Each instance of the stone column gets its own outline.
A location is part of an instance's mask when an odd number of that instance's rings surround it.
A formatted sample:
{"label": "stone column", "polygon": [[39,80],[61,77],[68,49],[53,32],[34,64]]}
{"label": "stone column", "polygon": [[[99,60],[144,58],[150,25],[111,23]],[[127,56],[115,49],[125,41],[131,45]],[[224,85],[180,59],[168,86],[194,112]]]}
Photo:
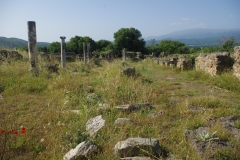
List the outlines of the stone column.
{"label": "stone column", "polygon": [[37,46],[36,29],[36,23],[33,21],[29,21],[27,22],[28,28],[28,50],[30,62],[30,70],[37,70],[38,57],[37,52]]}
{"label": "stone column", "polygon": [[83,43],[83,52],[84,60],[84,64],[86,64],[86,49],[85,51],[86,47],[84,46],[86,46],[84,42]]}
{"label": "stone column", "polygon": [[90,43],[88,43],[87,46],[87,54],[88,62],[89,64],[90,54]]}
{"label": "stone column", "polygon": [[125,61],[126,59],[126,48],[124,48],[122,52],[122,60]]}
{"label": "stone column", "polygon": [[64,36],[60,37],[61,41],[61,64],[62,68],[65,68],[66,66],[66,58],[65,45],[65,41],[66,37],[62,37]]}

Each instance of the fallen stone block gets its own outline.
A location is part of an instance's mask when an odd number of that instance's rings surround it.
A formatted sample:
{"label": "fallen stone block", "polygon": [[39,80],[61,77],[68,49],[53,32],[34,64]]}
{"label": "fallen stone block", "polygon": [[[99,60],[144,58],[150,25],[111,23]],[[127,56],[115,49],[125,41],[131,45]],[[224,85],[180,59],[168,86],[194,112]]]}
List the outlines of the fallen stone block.
{"label": "fallen stone block", "polygon": [[97,116],[88,120],[86,124],[86,130],[89,132],[90,136],[91,136],[97,132],[99,130],[105,125],[105,121],[102,117],[102,115],[98,115],[100,116]]}
{"label": "fallen stone block", "polygon": [[122,124],[131,123],[131,119],[129,118],[120,118],[116,119],[114,123],[115,125]]}
{"label": "fallen stone block", "polygon": [[115,107],[116,109],[122,111],[126,112],[131,111],[136,111],[142,109],[152,109],[153,107],[148,103],[141,103],[137,104],[128,104]]}
{"label": "fallen stone block", "polygon": [[93,145],[89,142],[83,141],[85,142],[83,142],[79,144],[73,149],[72,149],[67,153],[64,155],[63,160],[72,160],[83,159],[87,159],[91,156],[97,152],[97,146]]}
{"label": "fallen stone block", "polygon": [[159,142],[157,139],[151,138],[129,138],[124,141],[120,141],[114,146],[113,151],[115,154],[119,154],[121,158],[126,157],[132,157],[141,155],[142,156],[156,156],[158,157],[160,155],[161,151],[160,147]]}
{"label": "fallen stone block", "polygon": [[198,129],[190,130],[186,130],[185,133],[186,138],[199,155],[201,157],[204,159],[206,159],[213,158],[213,154],[222,149],[231,149],[233,146],[230,142],[221,140],[213,133],[210,133],[208,127],[199,127]]}
{"label": "fallen stone block", "polygon": [[136,74],[136,72],[135,67],[129,67],[127,68],[122,71],[122,75],[125,75],[129,77],[131,76],[135,76]]}

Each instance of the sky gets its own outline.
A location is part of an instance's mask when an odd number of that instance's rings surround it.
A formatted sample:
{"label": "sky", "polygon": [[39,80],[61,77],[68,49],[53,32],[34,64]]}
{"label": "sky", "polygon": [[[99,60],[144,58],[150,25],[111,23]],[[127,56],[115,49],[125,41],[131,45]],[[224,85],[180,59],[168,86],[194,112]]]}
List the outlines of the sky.
{"label": "sky", "polygon": [[27,30],[27,21],[36,21],[37,42],[50,42],[60,41],[60,36],[66,36],[66,41],[75,36],[88,36],[96,41],[103,39],[113,41],[115,32],[122,28],[130,28],[132,27],[139,30],[144,38],[151,36],[161,36],[176,31],[195,28],[224,29],[240,29],[240,0],[0,0],[0,37],[14,37],[26,40],[28,39]]}

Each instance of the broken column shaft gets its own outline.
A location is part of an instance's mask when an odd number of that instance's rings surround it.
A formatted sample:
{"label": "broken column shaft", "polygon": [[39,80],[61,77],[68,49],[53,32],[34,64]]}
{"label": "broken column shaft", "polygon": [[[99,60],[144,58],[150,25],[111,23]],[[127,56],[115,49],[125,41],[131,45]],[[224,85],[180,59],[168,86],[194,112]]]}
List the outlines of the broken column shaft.
{"label": "broken column shaft", "polygon": [[66,59],[65,46],[65,41],[66,37],[62,37],[64,36],[60,37],[61,41],[61,67],[64,68],[66,67]]}
{"label": "broken column shaft", "polygon": [[30,70],[36,70],[37,68],[38,57],[37,54],[37,46],[36,29],[36,23],[33,21],[29,21],[27,22],[28,28],[28,50],[30,62]]}

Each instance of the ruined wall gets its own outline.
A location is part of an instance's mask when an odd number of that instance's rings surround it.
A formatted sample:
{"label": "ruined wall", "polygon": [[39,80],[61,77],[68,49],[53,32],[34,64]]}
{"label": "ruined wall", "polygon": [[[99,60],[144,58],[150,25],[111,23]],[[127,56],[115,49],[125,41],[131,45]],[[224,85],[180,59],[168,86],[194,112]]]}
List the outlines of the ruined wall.
{"label": "ruined wall", "polygon": [[182,70],[191,70],[193,68],[192,59],[179,58],[177,62],[176,67],[181,69]]}
{"label": "ruined wall", "polygon": [[220,53],[204,54],[201,54],[196,58],[195,63],[196,70],[202,70],[208,73],[212,76],[213,76],[220,73],[226,69],[230,69],[232,64],[232,60],[229,52],[224,52]]}
{"label": "ruined wall", "polygon": [[172,58],[164,60],[157,59],[157,63],[163,66],[168,66],[173,67],[177,66],[176,67],[181,69],[182,70],[189,70],[193,68],[192,61],[191,59],[182,58],[178,58],[174,57],[176,58]]}
{"label": "ruined wall", "polygon": [[235,48],[234,46],[234,56],[235,62],[233,66],[233,74],[240,79],[240,46],[236,46]]}

